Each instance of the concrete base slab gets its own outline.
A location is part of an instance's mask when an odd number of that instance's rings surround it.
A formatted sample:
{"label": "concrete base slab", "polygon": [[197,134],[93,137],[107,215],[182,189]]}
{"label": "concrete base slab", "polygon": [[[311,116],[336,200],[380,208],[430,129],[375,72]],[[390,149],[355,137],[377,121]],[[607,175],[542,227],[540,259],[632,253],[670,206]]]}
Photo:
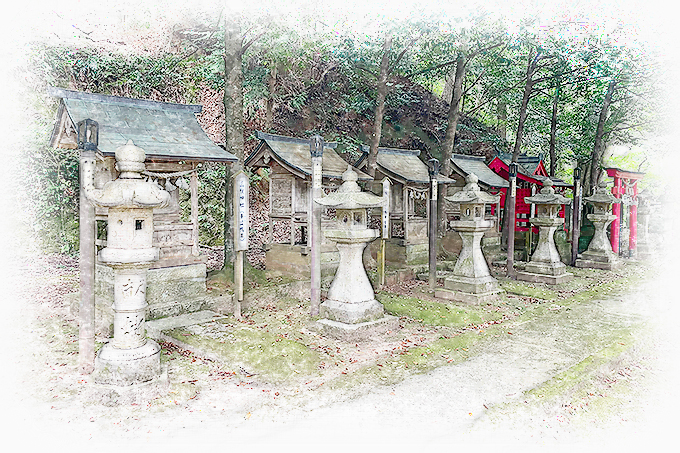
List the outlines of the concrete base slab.
{"label": "concrete base slab", "polygon": [[438,298],[455,301],[476,305],[488,303],[496,300],[498,296],[504,292],[503,290],[481,293],[478,294],[470,293],[443,288],[437,288],[434,293],[435,297]]}
{"label": "concrete base slab", "polygon": [[372,321],[353,324],[348,324],[330,320],[324,319],[312,323],[309,327],[325,336],[328,336],[337,339],[350,342],[364,341],[371,337],[387,333],[387,332],[394,331],[399,328],[398,318],[394,316],[386,315],[379,319]]}
{"label": "concrete base slab", "polygon": [[554,285],[568,282],[573,279],[573,274],[569,273],[565,273],[557,276],[551,275],[538,274],[527,272],[516,272],[517,280],[518,280],[536,283],[544,283]]}
{"label": "concrete base slab", "polygon": [[194,313],[191,313],[165,318],[148,321],[145,324],[147,331],[147,336],[156,340],[161,339],[161,331],[198,324],[223,318],[224,316],[210,310],[205,310]]}
{"label": "concrete base slab", "polygon": [[578,258],[575,263],[575,267],[580,268],[592,268],[606,270],[614,270],[620,268],[621,264],[618,260],[614,261],[606,262],[590,260],[586,259]]}

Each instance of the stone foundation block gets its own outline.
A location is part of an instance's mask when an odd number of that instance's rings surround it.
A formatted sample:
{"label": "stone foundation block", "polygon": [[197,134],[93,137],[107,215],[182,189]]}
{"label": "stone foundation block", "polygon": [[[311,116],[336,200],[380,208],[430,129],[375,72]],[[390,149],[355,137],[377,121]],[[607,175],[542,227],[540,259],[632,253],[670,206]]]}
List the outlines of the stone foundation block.
{"label": "stone foundation block", "polygon": [[438,298],[460,302],[473,305],[477,305],[489,303],[495,301],[500,294],[504,293],[504,291],[499,289],[499,290],[482,293],[470,293],[442,288],[437,288],[434,294],[436,298]]}
{"label": "stone foundation block", "polygon": [[323,335],[344,341],[351,342],[365,341],[372,337],[390,332],[395,331],[399,328],[398,318],[394,316],[386,315],[379,319],[371,321],[353,324],[349,324],[327,319],[323,319],[315,322],[308,327],[313,330],[317,331]]}
{"label": "stone foundation block", "polygon": [[96,383],[120,386],[128,386],[151,381],[159,377],[161,373],[160,354],[161,347],[154,341],[147,339],[145,344],[137,348],[127,349],[116,348],[110,343],[103,346],[97,355],[95,363],[94,379]]}
{"label": "stone foundation block", "polygon": [[373,321],[382,317],[384,313],[384,306],[374,299],[369,301],[354,303],[341,302],[333,300],[326,300],[320,306],[320,315],[326,319],[343,323],[352,324]]}
{"label": "stone foundation block", "polygon": [[560,275],[555,276],[555,275],[538,274],[529,272],[516,272],[517,280],[530,282],[537,283],[544,283],[554,285],[568,282],[573,279],[573,274],[566,272]]}

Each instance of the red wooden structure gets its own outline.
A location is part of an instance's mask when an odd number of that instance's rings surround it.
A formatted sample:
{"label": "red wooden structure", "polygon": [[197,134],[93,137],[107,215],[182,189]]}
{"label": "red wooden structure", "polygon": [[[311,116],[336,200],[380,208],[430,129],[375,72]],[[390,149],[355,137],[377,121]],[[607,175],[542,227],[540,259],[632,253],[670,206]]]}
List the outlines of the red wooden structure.
{"label": "red wooden structure", "polygon": [[[533,205],[525,203],[524,198],[534,195],[539,191],[548,175],[542,158],[537,156],[520,155],[518,159],[518,166],[515,213],[515,231],[527,232],[530,226],[529,219],[533,213]],[[494,157],[488,165],[491,169],[505,180],[509,180],[509,165],[511,161],[511,155],[507,154],[501,154]],[[554,182],[554,187],[558,193],[563,193],[565,189],[574,187],[558,178],[549,178]],[[506,188],[500,188],[500,205],[502,209],[505,206]],[[562,206],[559,213],[560,217],[564,218],[565,214],[565,207]],[[538,229],[534,226],[533,231],[538,233]]]}
{"label": "red wooden structure", "polygon": [[644,176],[644,173],[635,172],[622,170],[617,168],[606,168],[607,175],[614,178],[614,185],[612,188],[612,194],[623,202],[612,204],[612,213],[617,217],[611,224],[610,241],[614,252],[618,254],[620,250],[620,230],[622,215],[622,203],[629,205],[629,242],[628,249],[631,256],[634,256],[637,248],[637,202],[638,186],[637,182]]}

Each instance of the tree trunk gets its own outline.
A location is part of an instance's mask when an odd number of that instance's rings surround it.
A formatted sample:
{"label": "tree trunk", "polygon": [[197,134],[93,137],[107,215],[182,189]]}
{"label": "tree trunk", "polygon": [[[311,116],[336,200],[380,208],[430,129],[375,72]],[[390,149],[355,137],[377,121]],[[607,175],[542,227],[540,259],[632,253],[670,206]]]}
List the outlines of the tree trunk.
{"label": "tree trunk", "polygon": [[391,33],[388,33],[385,38],[379,76],[377,82],[377,91],[375,113],[375,119],[373,133],[370,142],[369,154],[367,161],[367,172],[371,177],[375,177],[375,173],[377,165],[377,159],[378,149],[381,137],[383,117],[384,117],[385,101],[387,93],[387,82],[389,67],[389,58],[392,42],[392,38]]}
{"label": "tree trunk", "polygon": [[[225,52],[224,56],[225,74],[225,91],[224,98],[226,137],[226,150],[240,159],[233,170],[238,171],[242,166],[244,160],[243,115],[243,87],[242,64],[242,43],[243,38],[238,22],[234,19],[227,18],[225,25]],[[224,270],[232,269],[235,258],[233,240],[233,227],[232,223],[233,215],[231,178],[232,170],[227,164],[225,171],[225,192],[224,241]]]}
{"label": "tree trunk", "polygon": [[445,85],[442,94],[442,100],[450,104],[452,99],[455,80],[455,75],[456,71],[455,66],[445,78]]}
{"label": "tree trunk", "polygon": [[560,84],[558,79],[552,108],[551,126],[550,135],[549,153],[550,157],[550,169],[549,173],[550,177],[554,177],[556,169],[556,145],[557,123],[558,104],[560,89]]}
{"label": "tree trunk", "polygon": [[[459,106],[462,95],[462,86],[466,70],[466,59],[461,52],[457,57],[450,105],[448,115],[448,122],[441,154],[442,161],[441,166],[441,174],[448,177],[451,172],[451,159],[453,152],[455,140],[455,136],[460,116]],[[446,220],[444,192],[438,199],[438,230],[440,235],[444,234],[446,230]]]}
{"label": "tree trunk", "polygon": [[507,140],[507,103],[503,100],[499,100],[497,107],[498,122],[497,128],[500,136],[505,140]]}
{"label": "tree trunk", "polygon": [[275,61],[272,65],[269,76],[268,84],[269,90],[269,95],[266,101],[265,131],[269,132],[273,129],[274,94],[276,89],[277,71],[277,64]]}
{"label": "tree trunk", "polygon": [[520,108],[518,125],[516,135],[512,158],[512,162],[517,162],[521,149],[521,144],[523,136],[523,128],[526,121],[529,101],[533,86],[533,82],[532,77],[535,70],[535,60],[533,54],[533,47],[529,52],[529,59],[526,72],[526,81],[522,101]]}
{"label": "tree trunk", "polygon": [[599,117],[597,126],[594,146],[591,161],[590,184],[591,188],[595,187],[599,181],[601,173],[601,168],[605,145],[604,138],[605,130],[605,125],[613,96],[618,81],[612,79],[609,84],[602,106]]}

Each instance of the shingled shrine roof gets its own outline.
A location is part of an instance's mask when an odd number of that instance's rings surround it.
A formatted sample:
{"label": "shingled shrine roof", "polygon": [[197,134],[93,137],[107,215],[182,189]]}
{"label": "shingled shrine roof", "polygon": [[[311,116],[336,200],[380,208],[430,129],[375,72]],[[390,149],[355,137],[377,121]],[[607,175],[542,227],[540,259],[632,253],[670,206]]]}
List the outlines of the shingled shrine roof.
{"label": "shingled shrine roof", "polygon": [[[255,136],[262,141],[245,161],[245,165],[255,167],[268,166],[269,159],[273,159],[290,172],[302,178],[311,177],[312,168],[309,139],[304,139],[265,133],[257,131]],[[337,143],[325,142],[322,160],[322,177],[334,179],[342,179],[342,175],[347,169],[348,163],[339,156],[335,151]],[[372,180],[372,178],[364,173],[357,170],[359,180]]]}
{"label": "shingled shrine roof", "polygon": [[453,154],[451,158],[455,171],[463,177],[473,174],[477,176],[480,183],[484,186],[495,188],[505,188],[509,187],[509,183],[493,171],[487,166],[483,157],[462,155],[460,154]]}
{"label": "shingled shrine roof", "polygon": [[76,140],[74,136],[77,123],[88,118],[97,121],[99,125],[99,136],[98,151],[107,156],[113,156],[117,148],[124,145],[130,140],[145,151],[147,158],[176,161],[189,160],[197,161],[236,162],[237,157],[214,144],[200,126],[195,115],[201,112],[203,106],[178,104],[86,93],[50,87],[47,89],[50,95],[61,99],[58,116],[51,139],[51,147],[75,148]]}
{"label": "shingled shrine roof", "polygon": [[[428,167],[419,157],[421,150],[398,149],[378,147],[377,165],[378,169],[387,176],[401,183],[430,184],[429,172]],[[365,164],[368,154],[368,146],[364,145],[362,147],[363,154],[357,164],[361,167]],[[454,181],[443,175],[439,175],[437,179],[440,183],[451,183]]]}

